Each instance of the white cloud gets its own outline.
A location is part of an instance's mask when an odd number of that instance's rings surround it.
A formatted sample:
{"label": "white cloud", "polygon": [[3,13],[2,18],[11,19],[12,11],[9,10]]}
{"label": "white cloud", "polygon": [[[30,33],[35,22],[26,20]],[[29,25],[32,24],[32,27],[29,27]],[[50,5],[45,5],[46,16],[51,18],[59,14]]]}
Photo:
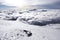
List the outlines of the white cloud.
{"label": "white cloud", "polygon": [[0,0],[0,2],[3,2],[3,4],[8,5],[15,6],[19,6],[30,5],[36,5],[40,4],[38,5],[46,4],[50,4],[58,1],[60,0]]}
{"label": "white cloud", "polygon": [[60,0],[31,0],[31,4],[35,5],[38,4],[42,5],[43,4],[50,4],[58,1]]}
{"label": "white cloud", "polygon": [[3,3],[5,1],[1,0],[0,1],[0,3]]}

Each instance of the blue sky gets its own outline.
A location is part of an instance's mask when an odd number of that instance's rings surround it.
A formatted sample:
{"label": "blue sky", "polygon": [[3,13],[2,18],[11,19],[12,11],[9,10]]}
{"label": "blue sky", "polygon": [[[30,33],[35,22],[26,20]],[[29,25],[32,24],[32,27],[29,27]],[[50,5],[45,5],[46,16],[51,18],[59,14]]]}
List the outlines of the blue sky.
{"label": "blue sky", "polygon": [[[50,0],[44,0],[46,1],[42,0],[32,0],[30,1],[28,0],[25,1],[29,4],[28,5],[32,5],[32,4],[37,6],[35,7],[40,7],[40,6],[44,8],[56,9],[60,9],[60,1],[58,0],[52,0],[54,1]],[[5,4],[7,3],[3,1],[5,0],[0,0],[0,9],[13,8],[14,8],[13,4],[12,6],[6,5],[9,3]],[[18,2],[17,1],[17,3],[18,3]],[[29,2],[30,2],[31,3],[29,3]]]}

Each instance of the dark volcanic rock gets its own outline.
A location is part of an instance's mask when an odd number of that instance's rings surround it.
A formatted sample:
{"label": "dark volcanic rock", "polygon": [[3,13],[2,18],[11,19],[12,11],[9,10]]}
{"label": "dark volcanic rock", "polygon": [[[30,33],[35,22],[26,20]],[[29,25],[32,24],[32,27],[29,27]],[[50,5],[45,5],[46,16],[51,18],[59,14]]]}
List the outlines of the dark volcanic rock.
{"label": "dark volcanic rock", "polygon": [[26,33],[28,37],[32,36],[32,33],[26,30],[23,31]]}

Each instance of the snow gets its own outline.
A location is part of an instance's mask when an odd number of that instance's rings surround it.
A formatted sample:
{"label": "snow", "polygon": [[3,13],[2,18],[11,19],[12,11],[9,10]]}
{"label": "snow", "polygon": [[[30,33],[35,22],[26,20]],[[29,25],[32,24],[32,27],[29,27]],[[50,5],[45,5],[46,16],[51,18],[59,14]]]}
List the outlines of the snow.
{"label": "snow", "polygon": [[[48,10],[47,12],[41,12],[35,11],[37,12],[33,11],[29,12],[31,13],[26,13],[26,12],[20,15],[20,17],[16,20],[18,21],[22,21],[26,22],[30,24],[34,24],[35,22],[39,24],[40,25],[41,24],[45,25],[48,24],[52,23],[52,24],[56,23],[60,23],[59,21],[60,21],[59,17],[60,19],[60,10],[54,10],[56,11],[52,10]],[[36,23],[35,25],[37,25]],[[43,23],[44,23],[45,24],[43,24]]]}
{"label": "snow", "polygon": [[[56,22],[55,23],[54,25],[53,21],[51,24],[52,19],[53,20],[58,21],[56,20],[60,21],[59,17],[60,18],[59,10],[49,10],[46,12],[36,12],[38,11],[34,12],[36,11],[32,11],[29,13],[25,12],[22,14],[14,13],[14,15],[9,15],[5,15],[1,13],[2,16],[3,15],[2,17],[1,15],[0,21],[0,40],[60,40],[60,23]],[[11,17],[12,18],[12,17],[16,18],[14,17],[19,17],[15,20],[13,22],[12,19],[10,21],[10,18],[6,19],[6,16]],[[33,23],[39,23],[44,24],[44,22],[48,22],[46,23],[47,25],[42,25],[42,26],[39,24],[40,25],[36,24]],[[47,24],[49,21],[51,23],[48,24]],[[16,16],[16,15],[17,15],[18,16]],[[4,18],[3,19],[3,17],[4,17]],[[2,19],[1,20],[1,18],[2,18]]]}

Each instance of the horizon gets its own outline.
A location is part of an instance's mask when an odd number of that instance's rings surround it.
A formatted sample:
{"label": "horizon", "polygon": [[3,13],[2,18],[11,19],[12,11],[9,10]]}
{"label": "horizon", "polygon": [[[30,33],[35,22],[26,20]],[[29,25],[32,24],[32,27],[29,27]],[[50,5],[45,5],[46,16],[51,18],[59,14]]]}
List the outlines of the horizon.
{"label": "horizon", "polygon": [[[53,9],[60,9],[60,1],[58,0],[52,0],[54,1],[50,0],[44,0],[46,1],[40,0],[24,0],[26,1],[22,0],[17,0],[19,1],[15,0],[0,0],[0,9],[4,9],[17,8],[21,8],[21,9],[25,8],[34,7],[40,8]],[[21,2],[21,3],[20,4],[20,2]],[[48,2],[49,2],[49,3],[48,4]]]}

